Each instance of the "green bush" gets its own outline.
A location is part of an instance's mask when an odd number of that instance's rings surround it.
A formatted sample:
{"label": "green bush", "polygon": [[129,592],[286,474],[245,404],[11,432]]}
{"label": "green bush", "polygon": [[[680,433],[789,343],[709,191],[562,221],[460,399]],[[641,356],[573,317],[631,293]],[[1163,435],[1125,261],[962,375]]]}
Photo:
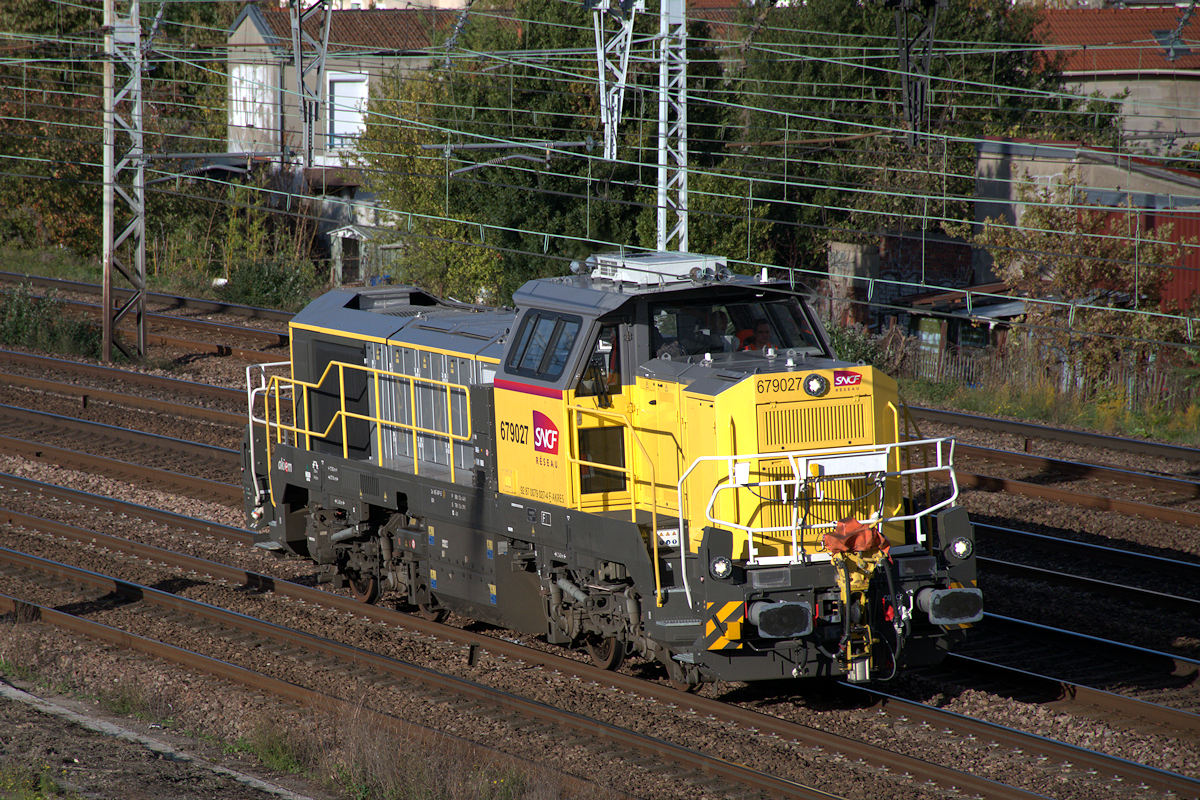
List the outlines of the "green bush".
{"label": "green bush", "polygon": [[861,362],[882,368],[885,360],[885,353],[878,340],[874,337],[861,325],[842,326],[830,323],[826,327],[835,354],[839,359],[851,362]]}
{"label": "green bush", "polygon": [[30,285],[22,284],[13,289],[0,292],[0,341],[7,345],[87,357],[99,357],[102,349],[103,333],[100,325],[93,321],[70,316],[65,311],[63,304],[52,294],[40,297],[35,295]]}
{"label": "green bush", "polygon": [[320,283],[310,261],[292,259],[279,254],[259,259],[246,258],[239,260],[232,266],[222,298],[232,303],[288,309],[298,309],[308,302]]}

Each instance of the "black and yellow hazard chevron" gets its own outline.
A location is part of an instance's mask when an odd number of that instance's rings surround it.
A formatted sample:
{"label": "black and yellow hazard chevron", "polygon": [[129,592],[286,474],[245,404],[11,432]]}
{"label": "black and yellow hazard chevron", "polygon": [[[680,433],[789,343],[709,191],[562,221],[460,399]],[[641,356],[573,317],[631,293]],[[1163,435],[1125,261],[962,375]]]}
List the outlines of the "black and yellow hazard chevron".
{"label": "black and yellow hazard chevron", "polygon": [[705,624],[705,647],[709,650],[731,650],[743,648],[739,640],[741,636],[744,613],[744,603],[740,601],[730,601],[720,604],[709,602],[706,605],[710,615]]}

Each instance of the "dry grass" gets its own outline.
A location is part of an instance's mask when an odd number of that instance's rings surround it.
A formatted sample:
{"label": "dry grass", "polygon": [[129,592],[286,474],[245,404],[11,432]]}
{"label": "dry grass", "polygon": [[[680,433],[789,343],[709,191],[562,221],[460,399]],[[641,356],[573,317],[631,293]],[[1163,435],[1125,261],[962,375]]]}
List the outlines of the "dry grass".
{"label": "dry grass", "polygon": [[[6,615],[12,635],[0,635],[0,673],[52,691],[93,698],[109,713],[155,722],[213,742],[230,752],[252,754],[268,769],[302,776],[352,800],[544,800],[612,798],[612,791],[580,792],[578,785],[560,773],[471,744],[449,735],[415,729],[396,732],[396,725],[381,724],[381,717],[362,708],[348,716],[328,711],[300,712],[268,704],[268,711],[247,712],[238,690],[231,687],[208,719],[226,724],[224,728],[199,729],[194,718],[187,723],[188,709],[178,707],[173,680],[179,676],[170,665],[135,673],[124,670],[124,676],[100,690],[77,670],[79,663],[49,637],[23,635],[25,625]],[[104,667],[96,663],[91,673],[123,674],[119,666]],[[244,733],[232,740],[221,738],[231,722]],[[116,655],[95,651],[88,658],[103,661]],[[28,772],[19,770],[10,777],[23,781]]]}

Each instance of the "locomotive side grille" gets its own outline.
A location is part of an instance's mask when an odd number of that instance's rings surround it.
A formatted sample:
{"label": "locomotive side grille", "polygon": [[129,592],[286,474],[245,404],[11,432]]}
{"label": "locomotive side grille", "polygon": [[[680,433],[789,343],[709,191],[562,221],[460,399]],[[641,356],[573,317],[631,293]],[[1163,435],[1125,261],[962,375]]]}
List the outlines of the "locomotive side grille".
{"label": "locomotive side grille", "polygon": [[378,496],[380,492],[379,478],[375,475],[362,474],[360,477],[360,493],[369,496]]}
{"label": "locomotive side grille", "polygon": [[759,441],[764,450],[780,450],[805,449],[814,447],[862,444],[868,442],[867,403],[865,397],[831,401],[798,401],[760,406]]}

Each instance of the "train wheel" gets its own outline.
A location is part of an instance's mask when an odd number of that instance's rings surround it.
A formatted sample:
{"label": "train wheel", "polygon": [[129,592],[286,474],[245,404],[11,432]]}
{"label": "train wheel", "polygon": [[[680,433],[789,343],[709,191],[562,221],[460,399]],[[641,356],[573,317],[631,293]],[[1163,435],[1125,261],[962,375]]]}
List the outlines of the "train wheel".
{"label": "train wheel", "polygon": [[379,598],[379,580],[373,575],[367,576],[357,575],[349,577],[348,584],[352,597],[362,603],[372,604]]}
{"label": "train wheel", "polygon": [[694,668],[686,668],[678,662],[672,660],[664,663],[668,674],[668,683],[674,688],[682,692],[693,693],[699,690],[701,684],[699,672]]}
{"label": "train wheel", "polygon": [[586,649],[592,661],[597,667],[607,670],[616,670],[624,660],[625,650],[624,643],[613,637],[594,636],[589,636],[585,644]]}
{"label": "train wheel", "polygon": [[423,619],[434,622],[440,622],[444,621],[449,612],[445,609],[439,608],[432,603],[422,603],[417,605],[417,609],[416,614]]}

